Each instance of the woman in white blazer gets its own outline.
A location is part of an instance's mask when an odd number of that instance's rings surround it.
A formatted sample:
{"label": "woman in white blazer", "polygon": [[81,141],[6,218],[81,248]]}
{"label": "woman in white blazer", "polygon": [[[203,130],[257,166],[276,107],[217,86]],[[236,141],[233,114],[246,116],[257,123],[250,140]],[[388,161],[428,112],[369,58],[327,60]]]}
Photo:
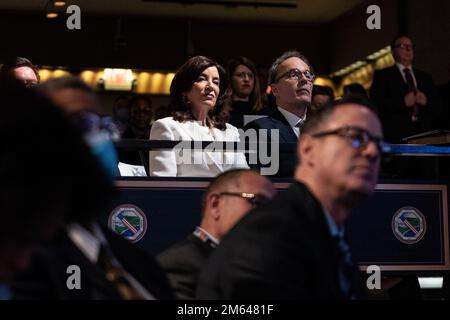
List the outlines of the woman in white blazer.
{"label": "woman in white blazer", "polygon": [[[170,89],[172,116],[158,120],[153,124],[150,134],[150,140],[193,141],[239,141],[239,134],[237,128],[225,122],[224,118],[218,110],[226,98],[227,94],[226,90],[227,86],[225,72],[223,68],[216,62],[204,56],[196,56],[191,58],[179,69],[172,81]],[[149,152],[150,176],[213,177],[220,173],[233,168],[248,168],[244,153],[228,151],[206,151],[176,148],[172,150],[155,150]]]}

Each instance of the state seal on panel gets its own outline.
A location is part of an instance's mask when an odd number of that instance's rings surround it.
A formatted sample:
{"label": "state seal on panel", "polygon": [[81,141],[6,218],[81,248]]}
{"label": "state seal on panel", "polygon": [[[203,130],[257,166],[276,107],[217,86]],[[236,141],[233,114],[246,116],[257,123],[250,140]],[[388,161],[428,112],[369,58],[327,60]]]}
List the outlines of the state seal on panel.
{"label": "state seal on panel", "polygon": [[113,209],[109,216],[108,225],[110,229],[124,238],[134,243],[135,243],[142,239],[145,234],[147,230],[147,220],[146,216],[142,210],[138,207],[134,205],[130,204],[123,204]]}
{"label": "state seal on panel", "polygon": [[426,232],[426,221],[425,217],[422,212],[418,209],[414,207],[407,206],[401,208],[397,210],[392,219],[392,230],[396,238],[403,243],[408,244],[414,244],[418,242],[422,239]]}

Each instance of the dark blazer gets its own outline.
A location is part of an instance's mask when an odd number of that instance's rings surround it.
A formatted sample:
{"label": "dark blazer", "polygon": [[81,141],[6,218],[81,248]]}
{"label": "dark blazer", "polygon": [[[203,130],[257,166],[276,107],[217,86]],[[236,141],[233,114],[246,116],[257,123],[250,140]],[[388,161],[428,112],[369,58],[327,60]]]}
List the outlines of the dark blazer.
{"label": "dark blazer", "polygon": [[433,128],[433,118],[439,113],[440,107],[439,99],[436,88],[429,74],[420,70],[413,68],[414,75],[417,83],[417,89],[423,92],[427,98],[427,106],[418,106],[419,116],[419,120],[415,123],[411,122],[412,108],[405,107],[404,98],[408,91],[408,87],[397,66],[394,66],[375,72],[371,89],[370,94],[372,100],[377,105],[384,130],[386,141],[394,143],[404,143],[402,139],[411,135],[430,130]]}
{"label": "dark blazer", "polygon": [[157,259],[167,276],[177,298],[182,299],[194,299],[199,275],[208,258],[214,249],[212,246],[202,241],[192,234],[191,234],[180,242],[174,245],[165,251],[158,255]]}
{"label": "dark blazer", "polygon": [[[105,277],[103,270],[96,265],[91,263],[65,233],[55,244],[42,249],[34,258],[30,270],[18,276],[12,285],[14,299],[60,299],[64,300],[79,299],[85,300],[100,299],[114,300],[121,299],[115,288]],[[142,251],[136,246],[108,230],[103,230],[105,236],[114,255],[124,268],[131,275],[157,299],[172,299],[173,295],[168,282],[164,274],[153,258]],[[76,265],[80,267],[81,273],[81,289],[68,290],[66,283],[69,276],[66,272],[69,265]]]}
{"label": "dark blazer", "polygon": [[[224,238],[211,256],[200,278],[196,297],[202,299],[343,299],[338,280],[337,255],[325,217],[320,205],[303,183],[295,182],[286,192],[280,194],[270,203],[246,215]],[[353,283],[353,287],[358,289],[358,297],[362,297],[358,275],[355,268]]]}
{"label": "dark blazer", "polygon": [[439,117],[438,124],[439,127],[442,128],[450,129],[450,81],[445,84],[442,85],[438,88],[442,104],[441,105],[441,116]]}
{"label": "dark blazer", "polygon": [[[298,139],[296,135],[288,122],[281,112],[277,108],[273,108],[269,116],[252,121],[245,126],[244,130],[251,129],[255,129],[258,134],[258,129],[264,129],[268,130],[267,135],[267,141],[271,141],[271,130],[275,129],[279,129],[279,143],[296,143]],[[278,173],[274,176],[281,177],[292,177],[297,161],[296,153],[293,149],[292,152],[283,152],[280,149],[280,160]],[[255,167],[261,167],[263,166],[259,163]],[[250,166],[249,159],[246,159]]]}

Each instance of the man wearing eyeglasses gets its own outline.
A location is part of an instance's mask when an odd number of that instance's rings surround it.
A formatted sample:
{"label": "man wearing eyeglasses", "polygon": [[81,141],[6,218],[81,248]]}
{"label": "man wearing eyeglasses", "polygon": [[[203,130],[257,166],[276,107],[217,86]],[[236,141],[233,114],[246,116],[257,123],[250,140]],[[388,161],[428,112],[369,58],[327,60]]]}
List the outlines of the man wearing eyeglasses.
{"label": "man wearing eyeglasses", "polygon": [[439,105],[437,92],[432,79],[429,74],[417,69],[412,66],[414,58],[414,45],[410,38],[401,34],[392,40],[391,46],[392,54],[396,62],[394,66],[375,72],[370,93],[372,99],[379,109],[380,117],[384,127],[386,140],[392,143],[403,143],[402,139],[415,134],[431,130],[433,118],[439,110]]}
{"label": "man wearing eyeglasses", "polygon": [[275,190],[270,180],[253,171],[245,169],[235,169],[221,174],[212,181],[205,192],[202,201],[202,217],[200,225],[186,238],[159,255],[158,260],[165,271],[177,297],[181,299],[195,299],[195,292],[199,274],[205,264],[208,257],[219,244],[221,240],[238,221],[253,208],[266,202],[274,196]]}
{"label": "man wearing eyeglasses", "polygon": [[[268,117],[258,119],[249,123],[244,129],[255,129],[258,133],[258,130],[263,129],[267,130],[267,141],[273,142],[271,138],[272,130],[279,130],[279,143],[295,143],[300,135],[302,125],[306,118],[311,101],[313,83],[315,76],[309,63],[306,57],[297,51],[287,51],[275,60],[269,71],[269,83],[271,87],[271,91],[275,98],[277,106]],[[295,152],[290,154],[281,154],[279,170],[277,176],[284,177],[291,177],[296,163]],[[266,142],[259,138],[259,144]]]}
{"label": "man wearing eyeglasses", "polygon": [[383,135],[381,125],[375,113],[360,99],[350,97],[337,102],[333,107],[326,106],[311,114],[304,124],[297,151],[300,160],[294,175],[295,181],[287,191],[281,193],[266,205],[245,216],[227,236],[210,258],[199,280],[197,298],[205,299],[355,299],[364,297],[356,266],[352,260],[350,248],[345,240],[343,226],[352,207],[373,192],[378,178]]}

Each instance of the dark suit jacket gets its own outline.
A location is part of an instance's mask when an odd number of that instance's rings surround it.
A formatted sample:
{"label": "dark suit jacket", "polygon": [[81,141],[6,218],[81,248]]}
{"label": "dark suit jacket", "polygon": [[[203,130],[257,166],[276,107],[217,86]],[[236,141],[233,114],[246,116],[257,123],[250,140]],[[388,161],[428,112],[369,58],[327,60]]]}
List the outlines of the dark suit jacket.
{"label": "dark suit jacket", "polygon": [[[91,263],[65,233],[55,244],[42,249],[34,258],[30,270],[18,276],[12,284],[13,295],[15,299],[60,299],[64,300],[73,299],[89,300],[94,299],[121,299],[115,288],[105,277],[103,270],[96,265]],[[103,230],[106,238],[114,255],[124,268],[131,275],[157,299],[172,299],[173,295],[168,282],[164,274],[153,258],[142,251],[136,246],[108,230]],[[66,273],[67,267],[71,265],[76,265],[80,267],[81,273],[81,289],[69,290],[65,284],[70,275]]]}
{"label": "dark suit jacket", "polygon": [[[213,253],[200,277],[197,293],[198,298],[205,299],[337,299],[343,298],[338,281],[337,255],[325,217],[320,205],[303,183],[295,182],[287,191],[278,195],[271,203],[248,214],[227,234]],[[355,269],[353,283],[353,287],[358,289],[358,297],[361,297],[359,276]]]}
{"label": "dark suit jacket", "polygon": [[378,108],[380,116],[384,129],[385,137],[386,141],[394,143],[404,143],[402,139],[411,135],[431,130],[433,126],[433,118],[439,113],[440,105],[436,88],[429,74],[414,68],[413,69],[417,84],[417,89],[423,92],[426,96],[428,101],[426,106],[419,106],[419,121],[415,123],[411,122],[412,108],[405,107],[404,98],[408,91],[408,87],[397,66],[394,66],[375,72],[370,93],[371,98]]}
{"label": "dark suit jacket", "polygon": [[[275,129],[279,129],[279,143],[296,143],[298,139],[296,135],[286,119],[281,112],[277,108],[273,108],[270,115],[267,117],[255,120],[247,124],[244,129],[255,129],[258,134],[258,129],[264,129],[268,130],[267,135],[267,141],[271,141],[271,130]],[[280,155],[279,168],[278,173],[274,176],[281,177],[292,177],[297,161],[296,152],[283,152],[280,149]],[[255,167],[260,167],[263,165],[259,164]]]}
{"label": "dark suit jacket", "polygon": [[440,86],[439,88],[439,92],[442,103],[441,107],[441,115],[439,118],[438,125],[441,129],[442,128],[450,129],[450,81],[445,84]]}
{"label": "dark suit jacket", "polygon": [[168,277],[171,285],[174,290],[176,297],[180,299],[194,299],[199,275],[208,258],[215,248],[197,238],[192,234],[191,234],[180,242],[174,245],[162,253],[156,258]]}

